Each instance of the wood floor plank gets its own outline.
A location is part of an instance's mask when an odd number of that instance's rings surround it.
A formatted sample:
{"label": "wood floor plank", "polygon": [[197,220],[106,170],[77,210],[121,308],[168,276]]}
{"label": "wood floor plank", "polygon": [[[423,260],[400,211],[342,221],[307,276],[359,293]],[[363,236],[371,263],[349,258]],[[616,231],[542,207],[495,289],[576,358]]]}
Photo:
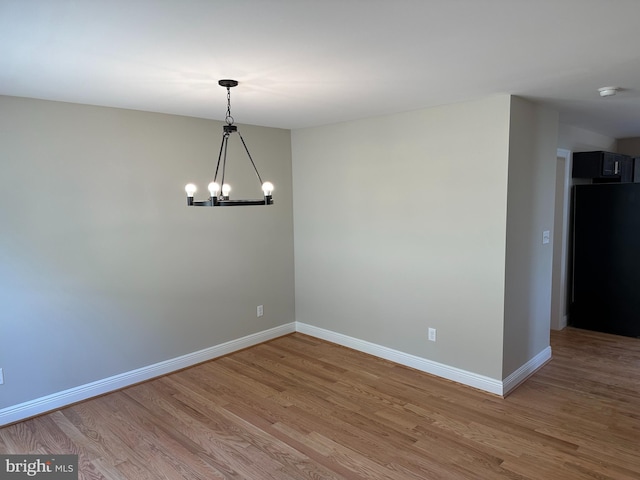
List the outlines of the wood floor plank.
{"label": "wood floor plank", "polygon": [[80,459],[80,479],[106,480],[247,479],[255,480],[486,479],[536,480],[545,479],[605,479],[628,480],[640,478],[640,340],[568,328],[561,332],[552,332],[553,359],[505,399],[308,336],[296,333],[157,379],[0,429],[0,453],[77,453]]}

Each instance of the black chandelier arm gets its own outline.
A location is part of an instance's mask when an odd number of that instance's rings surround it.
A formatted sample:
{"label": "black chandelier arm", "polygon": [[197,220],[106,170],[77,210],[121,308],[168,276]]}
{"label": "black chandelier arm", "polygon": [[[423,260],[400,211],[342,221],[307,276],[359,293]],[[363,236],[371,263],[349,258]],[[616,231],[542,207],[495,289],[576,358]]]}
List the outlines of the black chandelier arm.
{"label": "black chandelier arm", "polygon": [[223,137],[220,146],[219,154],[214,177],[214,182],[217,181],[218,173],[222,156],[223,150],[225,143],[226,134],[223,134]]}
{"label": "black chandelier arm", "polygon": [[259,185],[262,186],[263,182],[252,157],[242,136],[239,131],[237,132],[241,140],[245,150],[250,160],[259,181]]}
{"label": "black chandelier arm", "polygon": [[[227,153],[228,142],[229,134],[225,132],[223,136],[223,143],[224,149],[222,163],[222,172],[221,185],[220,183],[221,188],[224,186],[225,180],[226,165]],[[216,177],[217,179],[217,174]]]}

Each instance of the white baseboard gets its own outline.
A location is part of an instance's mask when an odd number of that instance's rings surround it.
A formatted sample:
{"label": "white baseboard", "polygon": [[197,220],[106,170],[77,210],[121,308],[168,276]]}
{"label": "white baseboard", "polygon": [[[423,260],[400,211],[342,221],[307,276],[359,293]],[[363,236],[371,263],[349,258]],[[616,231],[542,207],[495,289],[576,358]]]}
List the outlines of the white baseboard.
{"label": "white baseboard", "polygon": [[434,375],[498,395],[503,395],[503,382],[495,379],[464,370],[453,367],[372,343],[302,323],[296,321],[296,331],[379,357]]}
{"label": "white baseboard", "polygon": [[207,361],[296,331],[385,359],[431,374],[494,394],[504,396],[524,381],[551,358],[551,348],[548,347],[502,381],[446,365],[352,337],[299,322],[287,324],[155,364],[42,397],[16,405],[0,409],[0,427],[91,398]]}
{"label": "white baseboard", "polygon": [[155,364],[59,392],[16,405],[0,409],[0,426],[9,424],[81,401],[179,370],[185,368],[288,334],[295,332],[295,323],[290,323],[250,335]]}
{"label": "white baseboard", "polygon": [[519,368],[503,380],[503,396],[505,396],[523,382],[551,359],[552,355],[552,350],[550,346],[544,349],[537,355]]}

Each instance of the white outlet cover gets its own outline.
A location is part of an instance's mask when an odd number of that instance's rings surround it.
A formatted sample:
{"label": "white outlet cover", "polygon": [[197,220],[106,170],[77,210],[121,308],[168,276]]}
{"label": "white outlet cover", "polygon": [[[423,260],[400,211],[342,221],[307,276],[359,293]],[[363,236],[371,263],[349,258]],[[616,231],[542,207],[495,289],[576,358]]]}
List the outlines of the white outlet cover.
{"label": "white outlet cover", "polygon": [[545,244],[549,244],[550,242],[550,231],[546,230],[544,232],[543,230],[542,243]]}

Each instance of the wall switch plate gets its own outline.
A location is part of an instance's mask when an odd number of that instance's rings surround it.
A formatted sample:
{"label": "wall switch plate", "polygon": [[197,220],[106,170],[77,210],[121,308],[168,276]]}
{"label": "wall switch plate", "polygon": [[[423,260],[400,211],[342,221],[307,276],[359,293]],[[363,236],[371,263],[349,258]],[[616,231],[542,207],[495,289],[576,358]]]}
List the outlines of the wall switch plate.
{"label": "wall switch plate", "polygon": [[260,305],[258,306],[257,307],[257,317],[262,317],[264,313],[263,306],[264,305]]}
{"label": "wall switch plate", "polygon": [[428,331],[428,337],[429,341],[431,341],[435,342],[436,340],[436,329],[434,328],[429,328]]}
{"label": "wall switch plate", "polygon": [[545,244],[549,244],[550,242],[550,232],[549,230],[545,230],[544,232],[543,230],[542,243]]}
{"label": "wall switch plate", "polygon": [[0,368],[0,385],[2,385],[4,383],[3,370],[4,369]]}

